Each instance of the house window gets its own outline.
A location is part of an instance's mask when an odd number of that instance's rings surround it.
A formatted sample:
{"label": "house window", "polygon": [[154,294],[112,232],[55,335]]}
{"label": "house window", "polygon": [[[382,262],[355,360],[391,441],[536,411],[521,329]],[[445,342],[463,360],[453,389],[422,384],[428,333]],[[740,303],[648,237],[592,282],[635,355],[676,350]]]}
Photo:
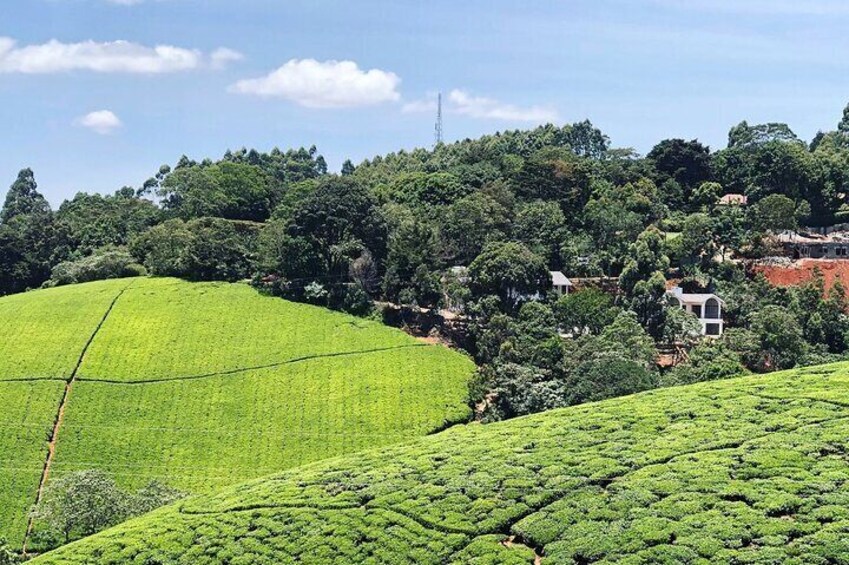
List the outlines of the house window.
{"label": "house window", "polygon": [[702,318],[702,306],[700,305],[693,305],[691,310],[694,315],[699,318]]}
{"label": "house window", "polygon": [[720,324],[712,323],[708,323],[710,324],[706,324],[706,335],[713,336],[720,336]]}
{"label": "house window", "polygon": [[720,317],[719,308],[719,303],[715,298],[711,298],[706,301],[705,307],[705,318],[710,319],[717,319]]}

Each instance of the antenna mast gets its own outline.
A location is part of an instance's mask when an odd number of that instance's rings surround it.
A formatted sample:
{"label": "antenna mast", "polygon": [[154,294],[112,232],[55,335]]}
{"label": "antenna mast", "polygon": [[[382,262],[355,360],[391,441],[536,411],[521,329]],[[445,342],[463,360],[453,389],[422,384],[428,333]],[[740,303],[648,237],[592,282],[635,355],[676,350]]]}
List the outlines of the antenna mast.
{"label": "antenna mast", "polygon": [[441,91],[438,95],[437,115],[435,127],[435,147],[443,143],[443,126],[442,103],[442,96]]}

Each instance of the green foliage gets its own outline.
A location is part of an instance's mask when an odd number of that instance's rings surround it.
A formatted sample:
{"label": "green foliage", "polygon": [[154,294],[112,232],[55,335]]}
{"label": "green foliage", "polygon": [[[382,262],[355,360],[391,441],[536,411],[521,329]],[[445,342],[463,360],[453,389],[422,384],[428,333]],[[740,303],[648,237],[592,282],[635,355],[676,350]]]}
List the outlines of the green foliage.
{"label": "green foliage", "polygon": [[849,369],[845,364],[759,377],[749,377],[660,390],[484,426],[466,425],[404,445],[375,450],[284,472],[271,478],[188,500],[36,559],[33,565],[161,561],[201,565],[227,561],[243,563],[510,563],[534,560],[532,549],[553,563],[590,562],[615,563],[840,563],[849,551],[843,537],[849,518],[846,510],[848,465],[846,459],[847,409],[844,405]]}
{"label": "green foliage", "polygon": [[478,296],[493,295],[498,296],[508,311],[515,311],[519,305],[533,295],[547,291],[551,284],[550,275],[545,261],[520,243],[494,243],[487,246],[469,267],[470,285],[473,293]]}
{"label": "green foliage", "polygon": [[177,219],[170,220],[156,226],[132,240],[129,249],[135,257],[140,260],[151,274],[159,276],[175,276],[193,280],[207,281],[211,280],[234,281],[250,278],[256,270],[257,239],[261,226],[250,222],[231,221],[218,218],[199,218],[187,222]]}
{"label": "green foliage", "polygon": [[22,562],[17,552],[11,549],[4,538],[0,537],[0,565],[18,565]]}
{"label": "green foliage", "polygon": [[794,367],[805,351],[806,345],[802,334],[802,330],[793,316],[787,309],[777,305],[768,305],[752,315],[751,326],[752,331],[759,341],[760,349],[757,361],[752,365],[761,370],[776,370]]}
{"label": "green foliage", "polygon": [[225,162],[195,165],[177,168],[165,177],[158,192],[165,209],[186,220],[193,218],[212,216],[235,220],[263,221],[269,217],[276,203],[277,195],[270,177],[257,167],[249,163]]}
{"label": "green foliage", "polygon": [[164,215],[158,206],[149,200],[136,197],[133,189],[121,189],[113,195],[103,196],[96,194],[78,193],[73,199],[63,202],[56,213],[56,218],[67,230],[69,238],[78,254],[87,255],[102,247],[127,245],[130,239],[162,221]]}
{"label": "green foliage", "polygon": [[[141,278],[98,282],[49,289],[0,299],[0,430],[0,532],[19,548],[26,528],[26,512],[34,499],[44,464],[47,445],[67,379],[80,362],[63,414],[48,486],[79,471],[94,469],[109,474],[122,491],[135,493],[127,499],[133,514],[170,499],[176,494],[162,484],[193,494],[322,459],[417,437],[470,417],[466,387],[475,367],[468,358],[440,346],[425,345],[405,334],[377,323],[261,295],[246,285]],[[72,538],[91,529],[73,527]],[[82,359],[80,353],[94,335]]]}
{"label": "green foliage", "polygon": [[682,139],[667,139],[659,143],[648,153],[647,157],[654,165],[661,183],[668,179],[672,180],[684,189],[682,194],[683,200],[682,204],[697,207],[703,204],[703,196],[694,194],[696,188],[712,178],[710,149],[696,140],[686,141]]}
{"label": "green foliage", "polygon": [[53,267],[51,278],[45,285],[49,286],[58,286],[109,279],[142,276],[146,274],[144,267],[135,262],[135,258],[125,249],[104,248],[96,251],[93,255],[74,261],[63,262]]}
{"label": "green foliage", "polygon": [[126,496],[118,487],[112,478],[98,469],[72,473],[53,480],[44,490],[42,500],[36,505],[31,514],[34,520],[43,525],[51,532],[58,534],[67,544],[73,535],[80,537],[91,535],[118,523],[124,520],[128,515]]}
{"label": "green foliage", "polygon": [[20,171],[15,182],[11,186],[6,195],[3,207],[0,211],[0,223],[7,224],[14,218],[19,216],[42,215],[49,213],[50,209],[48,202],[38,191],[33,171],[28,168]]}
{"label": "green foliage", "polygon": [[597,335],[616,318],[618,310],[614,305],[610,294],[596,288],[588,288],[560,297],[555,306],[558,326],[565,331],[575,334],[589,333]]}
{"label": "green foliage", "polygon": [[797,208],[795,202],[786,196],[779,194],[773,194],[766,197],[755,205],[752,210],[752,214],[755,219],[756,225],[760,230],[768,230],[776,232],[784,230],[793,230],[798,227]]}
{"label": "green foliage", "polygon": [[520,208],[513,225],[513,234],[516,240],[524,244],[535,253],[545,259],[548,265],[554,268],[559,266],[560,246],[564,238],[566,226],[566,220],[559,206],[555,202],[535,201]]}
{"label": "green foliage", "polygon": [[505,241],[510,229],[511,208],[510,193],[501,187],[491,187],[491,190],[477,192],[454,203],[446,209],[439,225],[440,235],[445,257],[454,265],[467,265],[477,257],[487,243]]}
{"label": "green foliage", "polygon": [[729,348],[726,341],[712,340],[704,340],[690,350],[686,361],[676,366],[667,373],[661,376],[660,382],[662,386],[670,386],[690,384],[700,382],[731,378],[748,372],[743,364],[739,353]]}
{"label": "green foliage", "polygon": [[291,279],[338,276],[347,274],[351,262],[367,250],[380,265],[385,256],[387,232],[385,221],[380,212],[375,198],[350,176],[322,180],[316,189],[294,207],[289,218],[281,220],[286,226],[269,233],[270,241],[262,250],[274,254],[261,258],[264,264],[273,266],[276,273]]}
{"label": "green foliage", "polygon": [[53,544],[67,543],[73,538],[88,536],[115,525],[131,517],[143,514],[182,498],[182,493],[157,481],[153,481],[134,494],[122,490],[110,475],[95,469],[90,469],[67,474],[49,483],[44,489],[42,497],[30,514],[34,522],[35,535],[42,540],[54,540]]}

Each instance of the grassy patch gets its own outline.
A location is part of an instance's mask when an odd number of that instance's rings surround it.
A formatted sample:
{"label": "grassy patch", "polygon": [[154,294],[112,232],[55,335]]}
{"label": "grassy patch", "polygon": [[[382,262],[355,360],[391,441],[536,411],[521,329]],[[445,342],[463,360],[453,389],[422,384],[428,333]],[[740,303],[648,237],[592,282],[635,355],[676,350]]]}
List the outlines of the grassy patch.
{"label": "grassy patch", "polygon": [[173,279],[142,279],[107,281],[34,292],[0,299],[0,397],[0,512],[0,535],[18,545],[24,534],[26,513],[34,500],[64,384],[74,370],[87,343],[91,340],[76,374],[59,431],[51,478],[76,469],[101,469],[112,473],[123,487],[139,487],[155,477],[188,492],[202,492],[321,459],[417,437],[468,417],[467,383],[475,368],[469,358],[439,346],[426,346],[397,330],[350,316],[259,295],[245,284],[192,284]]}
{"label": "grassy patch", "polygon": [[439,428],[444,422],[468,419],[470,409],[462,402],[466,391],[465,377],[472,368],[468,360],[444,348],[416,347],[363,354],[317,359],[226,376],[133,385],[83,381],[76,383],[57,447],[55,473],[92,468],[104,469],[128,486],[139,487],[154,477],[189,492],[207,491],[211,488],[273,473],[289,467],[417,437]]}
{"label": "grassy patch", "polygon": [[0,530],[13,545],[21,544],[25,530],[28,510],[35,499],[35,495],[41,476],[46,455],[46,443],[53,426],[56,412],[64,387],[64,382],[43,380],[35,382],[0,382]]}
{"label": "grassy patch", "polygon": [[188,283],[171,279],[148,279],[130,288],[117,304],[92,345],[80,370],[81,378],[133,381],[204,375],[285,362],[300,358],[395,347],[416,344],[415,340],[404,333],[377,323],[307,305],[293,303],[260,295],[246,284]]}
{"label": "grassy patch", "polygon": [[0,380],[18,379],[67,378],[75,366],[81,352],[117,293],[129,283],[125,280],[112,280],[74,286],[69,286],[3,297],[0,301]]}
{"label": "grassy patch", "polygon": [[849,409],[844,403],[848,366],[840,363],[815,373],[796,371],[668,389],[536,415],[499,424],[463,426],[404,445],[363,452],[341,459],[326,460],[209,496],[194,498],[45,556],[35,563],[114,563],[119,561],[185,563],[295,563],[309,555],[311,563],[371,562],[378,563],[532,563],[536,552],[552,563],[841,563],[849,558],[845,535],[849,526]]}

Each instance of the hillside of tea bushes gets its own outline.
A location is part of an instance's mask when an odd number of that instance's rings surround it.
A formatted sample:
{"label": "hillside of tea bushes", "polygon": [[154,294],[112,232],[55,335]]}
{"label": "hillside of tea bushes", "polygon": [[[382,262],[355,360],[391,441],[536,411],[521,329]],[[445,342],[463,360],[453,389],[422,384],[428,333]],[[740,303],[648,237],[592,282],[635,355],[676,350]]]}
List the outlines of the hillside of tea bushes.
{"label": "hillside of tea bushes", "polygon": [[468,418],[467,383],[475,368],[469,358],[440,346],[425,345],[402,332],[374,322],[260,295],[244,284],[187,283],[175,279],[131,279],[63,287],[0,298],[0,535],[19,548],[26,532],[27,514],[36,497],[51,440],[55,438],[55,456],[50,459],[49,480],[68,472],[98,468],[114,476],[121,486],[136,489],[156,478],[185,492],[201,493],[321,459],[415,438]]}
{"label": "hillside of tea bushes", "polygon": [[662,390],[544,413],[496,424],[461,426],[399,446],[386,447],[291,469],[271,477],[184,501],[37,558],[34,564],[133,563],[181,564],[364,563],[476,564],[589,563],[751,563],[832,564],[849,562],[849,365],[841,364]]}

